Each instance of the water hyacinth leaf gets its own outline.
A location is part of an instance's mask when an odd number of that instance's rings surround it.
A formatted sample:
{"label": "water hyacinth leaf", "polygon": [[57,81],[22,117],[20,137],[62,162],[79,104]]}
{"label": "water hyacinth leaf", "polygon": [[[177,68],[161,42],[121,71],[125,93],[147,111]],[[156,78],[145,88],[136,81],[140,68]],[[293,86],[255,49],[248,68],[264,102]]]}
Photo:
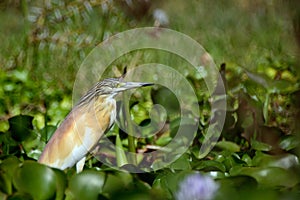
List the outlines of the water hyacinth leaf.
{"label": "water hyacinth leaf", "polygon": [[16,189],[21,192],[29,194],[35,199],[50,199],[55,197],[56,187],[56,175],[54,171],[52,169],[38,163],[31,161],[26,161],[18,168],[17,168],[13,177],[13,183]]}
{"label": "water hyacinth leaf", "polygon": [[113,196],[109,199],[114,200],[120,200],[118,199],[127,200],[151,200],[153,199],[149,194],[144,192],[144,191],[135,190],[135,191],[118,192],[118,193],[113,194]]}
{"label": "water hyacinth leaf", "polygon": [[245,175],[250,176],[256,179],[259,184],[263,187],[271,188],[278,187],[292,187],[299,183],[297,176],[295,176],[293,172],[281,168],[275,167],[247,167],[235,166],[237,167],[233,167],[230,171],[231,176],[241,175]]}
{"label": "water hyacinth leaf", "polygon": [[158,176],[153,182],[152,187],[152,191],[157,192],[158,192],[167,199],[171,199],[172,197],[172,195],[168,189],[165,184],[164,178],[162,178],[159,174]]}
{"label": "water hyacinth leaf", "polygon": [[18,143],[10,136],[12,135],[8,133],[10,132],[0,132],[0,143],[3,156],[4,155],[12,154],[14,149],[17,149],[18,147]]}
{"label": "water hyacinth leaf", "polygon": [[225,172],[226,170],[225,165],[223,163],[212,160],[202,160],[193,168],[195,169],[203,171],[218,171]]}
{"label": "water hyacinth leaf", "polygon": [[190,162],[190,158],[188,154],[183,154],[181,157],[172,163],[171,162],[170,168],[173,170],[190,170],[191,168]]}
{"label": "water hyacinth leaf", "polygon": [[58,169],[53,169],[55,168],[51,169],[55,172],[56,176],[56,198],[54,199],[59,200],[65,199],[64,198],[64,196],[65,190],[67,186],[67,179],[66,174],[62,171]]}
{"label": "water hyacinth leaf", "polygon": [[229,154],[225,153],[224,156],[225,156],[225,160],[222,163],[225,165],[226,169],[226,170],[230,170],[232,167],[239,166],[243,166],[247,164],[240,158],[238,154],[234,153]]}
{"label": "water hyacinth leaf", "polygon": [[158,138],[155,142],[155,144],[160,146],[164,146],[171,142],[172,141],[172,137],[166,136],[165,136]]}
{"label": "water hyacinth leaf", "polygon": [[300,142],[299,138],[297,136],[293,135],[287,135],[289,136],[285,136],[281,141],[280,144],[279,144],[281,148],[287,151],[289,151],[296,148],[298,145],[299,147]]}
{"label": "water hyacinth leaf", "polygon": [[221,185],[221,187],[228,187],[232,188],[237,189],[239,190],[244,188],[245,189],[255,188],[257,187],[257,183],[256,179],[250,176],[244,175],[238,175],[236,176],[232,176],[221,179],[219,181]]}
{"label": "water hyacinth leaf", "polygon": [[174,173],[170,171],[167,171],[162,173],[157,176],[153,183],[153,187],[162,189],[163,190],[170,196],[174,195],[176,193],[178,186],[179,179],[181,178],[189,172],[184,171],[179,173]]}
{"label": "water hyacinth leaf", "polygon": [[149,184],[138,179],[135,179],[134,182],[132,182],[130,186],[132,186],[129,188],[134,188],[134,190],[138,192],[142,192],[146,193],[150,191],[151,187]]}
{"label": "water hyacinth leaf", "polygon": [[112,194],[117,191],[120,191],[120,189],[124,189],[125,187],[125,185],[123,181],[121,181],[119,177],[115,175],[111,174],[108,174],[106,177],[105,183],[103,187],[103,194]]}
{"label": "water hyacinth leaf", "polygon": [[298,157],[292,154],[273,155],[269,155],[261,152],[257,152],[253,159],[253,164],[254,166],[267,167],[279,167],[285,169],[289,169],[295,166],[297,166],[299,165],[299,161]]}
{"label": "water hyacinth leaf", "polygon": [[30,134],[33,129],[33,127],[32,123],[33,117],[32,116],[24,115],[19,115],[13,117],[8,120],[9,122],[9,127],[10,125],[9,131],[11,132],[13,139],[14,139],[19,142],[23,141],[30,137]]}
{"label": "water hyacinth leaf", "polygon": [[57,128],[56,126],[50,125],[46,125],[43,129],[42,128],[40,132],[41,136],[41,140],[46,143],[48,142],[54,133]]}
{"label": "water hyacinth leaf", "polygon": [[15,171],[19,166],[20,162],[17,157],[11,156],[5,159],[4,159],[0,165],[0,174],[1,178],[0,182],[1,188],[0,190],[5,193],[7,194],[11,194],[12,192],[12,178],[15,172]]}
{"label": "water hyacinth leaf", "polygon": [[204,174],[206,174],[214,178],[215,179],[222,179],[227,177],[230,175],[226,172],[216,171],[209,171]]}
{"label": "water hyacinth leaf", "polygon": [[33,197],[29,194],[22,193],[18,192],[15,193],[7,198],[9,200],[33,200]]}
{"label": "water hyacinth leaf", "polygon": [[261,142],[260,142],[256,140],[252,139],[251,141],[251,145],[252,149],[259,151],[268,151],[272,150],[272,146],[268,144]]}
{"label": "water hyacinth leaf", "polygon": [[133,181],[133,179],[132,174],[128,173],[129,172],[120,171],[116,171],[115,174],[119,179],[120,180],[124,183],[124,187],[125,185],[126,187],[132,183]]}
{"label": "water hyacinth leaf", "polygon": [[216,145],[216,147],[221,148],[219,149],[226,150],[232,152],[239,152],[240,150],[240,146],[233,142],[229,141],[219,141]]}
{"label": "water hyacinth leaf", "polygon": [[247,163],[248,166],[252,166],[253,164],[252,165],[252,160],[250,156],[248,154],[244,154],[242,157],[242,160],[246,163]]}
{"label": "water hyacinth leaf", "polygon": [[7,194],[11,194],[12,192],[12,186],[10,177],[9,177],[5,174],[2,172],[0,172],[0,192],[3,192]]}
{"label": "water hyacinth leaf", "polygon": [[69,182],[69,189],[72,195],[75,199],[97,199],[99,194],[103,191],[102,190],[105,180],[105,175],[103,172],[99,172],[90,170],[86,170],[82,172],[82,173],[74,175]]}

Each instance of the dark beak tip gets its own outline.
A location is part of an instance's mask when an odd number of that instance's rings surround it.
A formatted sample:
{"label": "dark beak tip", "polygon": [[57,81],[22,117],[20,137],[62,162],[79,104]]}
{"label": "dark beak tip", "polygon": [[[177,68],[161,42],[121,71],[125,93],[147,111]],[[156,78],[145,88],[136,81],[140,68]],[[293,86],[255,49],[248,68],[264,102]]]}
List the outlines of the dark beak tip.
{"label": "dark beak tip", "polygon": [[144,87],[149,86],[156,85],[153,83],[144,83],[142,86]]}

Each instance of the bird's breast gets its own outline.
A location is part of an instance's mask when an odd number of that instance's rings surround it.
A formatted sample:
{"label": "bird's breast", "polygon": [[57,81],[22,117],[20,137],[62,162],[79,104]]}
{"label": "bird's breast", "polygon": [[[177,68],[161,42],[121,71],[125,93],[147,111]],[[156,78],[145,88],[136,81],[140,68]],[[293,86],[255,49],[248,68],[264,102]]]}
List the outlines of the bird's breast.
{"label": "bird's breast", "polygon": [[112,126],[115,121],[116,117],[116,101],[111,97],[102,98],[100,97],[95,101],[94,108],[95,117],[100,129],[105,132],[108,129]]}

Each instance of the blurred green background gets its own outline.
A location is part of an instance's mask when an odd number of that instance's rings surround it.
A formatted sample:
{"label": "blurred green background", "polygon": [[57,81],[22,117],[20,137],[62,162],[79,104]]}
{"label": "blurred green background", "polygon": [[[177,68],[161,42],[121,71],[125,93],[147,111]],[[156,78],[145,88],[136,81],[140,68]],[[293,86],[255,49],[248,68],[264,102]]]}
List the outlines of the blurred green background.
{"label": "blurred green background", "polygon": [[[0,5],[0,163],[0,197],[11,199],[138,199],[173,199],[183,174],[199,171],[213,177],[220,186],[215,199],[299,199],[299,145],[300,93],[299,88],[300,66],[299,62],[300,34],[300,2],[289,0],[256,0],[252,1],[242,0],[199,0],[183,1],[178,0],[152,1],[148,0],[116,1],[109,0],[77,1],[47,0],[42,1],[22,0],[1,0]],[[71,109],[73,84],[80,65],[92,49],[110,36],[129,29],[148,26],[160,26],[172,29],[188,35],[200,43],[211,55],[219,68],[226,86],[228,106],[226,123],[220,139],[211,153],[201,160],[197,155],[209,123],[210,113],[210,106],[208,94],[199,92],[199,80],[191,74],[186,75],[195,88],[201,109],[199,127],[193,144],[188,151],[174,163],[164,169],[151,173],[135,175],[113,170],[92,159],[87,162],[86,169],[83,173],[76,175],[73,168],[64,172],[40,165],[35,162],[52,133]],[[137,105],[132,102],[131,113],[136,123],[147,123],[149,108],[153,103],[170,104],[171,109],[177,106],[176,101],[165,102],[165,98],[172,99],[172,95],[162,88],[154,88],[149,96],[150,90],[146,90],[147,96]],[[126,66],[133,67],[150,61],[153,57],[165,63],[172,63],[173,56],[159,57],[151,51],[131,52],[114,64],[120,72]],[[163,131],[159,136],[137,142],[137,150],[147,150],[147,145],[163,146],[172,139],[172,130],[177,128],[178,112],[169,115],[168,124],[171,130]],[[110,134],[112,141],[116,141],[116,135],[121,134],[122,148],[128,149],[128,139],[115,127]]]}

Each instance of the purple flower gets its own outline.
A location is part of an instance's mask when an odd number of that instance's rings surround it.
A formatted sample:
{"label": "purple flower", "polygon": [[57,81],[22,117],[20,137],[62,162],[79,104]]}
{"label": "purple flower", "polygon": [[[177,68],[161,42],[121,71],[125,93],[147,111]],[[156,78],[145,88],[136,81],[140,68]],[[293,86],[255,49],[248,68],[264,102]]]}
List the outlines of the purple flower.
{"label": "purple flower", "polygon": [[180,181],[179,189],[175,195],[176,200],[209,200],[213,198],[219,186],[211,177],[202,175],[197,173],[189,175],[181,182]]}

